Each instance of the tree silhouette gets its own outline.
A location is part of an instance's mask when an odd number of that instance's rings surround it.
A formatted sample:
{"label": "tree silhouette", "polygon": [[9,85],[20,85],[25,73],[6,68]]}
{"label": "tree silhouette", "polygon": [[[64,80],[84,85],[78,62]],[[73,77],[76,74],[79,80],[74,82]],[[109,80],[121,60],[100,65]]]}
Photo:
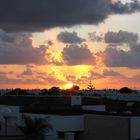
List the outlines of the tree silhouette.
{"label": "tree silhouette", "polygon": [[79,86],[75,85],[74,84],[72,88],[74,89],[72,90],[79,90],[81,88]]}
{"label": "tree silhouette", "polygon": [[128,93],[129,94],[133,92],[132,89],[128,88],[129,87],[124,87],[118,90],[119,93]]}
{"label": "tree silhouette", "polygon": [[59,87],[51,87],[49,90],[49,94],[55,95],[59,95],[61,91]]}
{"label": "tree silhouette", "polygon": [[77,85],[73,85],[71,88],[67,89],[66,90],[66,94],[73,94],[81,88]]}
{"label": "tree silhouette", "polygon": [[27,140],[44,140],[45,133],[46,133],[50,130],[52,129],[52,125],[48,123],[48,121],[44,119],[42,119],[34,118],[34,119],[29,116],[25,116],[25,115],[23,116],[24,124],[20,125],[17,125],[18,127],[24,135]]}
{"label": "tree silhouette", "polygon": [[90,81],[87,88],[89,90],[94,90],[95,88],[91,81],[90,79]]}

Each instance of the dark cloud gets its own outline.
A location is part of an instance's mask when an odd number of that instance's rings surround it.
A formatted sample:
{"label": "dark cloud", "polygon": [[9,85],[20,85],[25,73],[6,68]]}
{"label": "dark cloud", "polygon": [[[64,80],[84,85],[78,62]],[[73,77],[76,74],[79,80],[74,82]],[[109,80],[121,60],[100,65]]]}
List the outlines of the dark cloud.
{"label": "dark cloud", "polygon": [[70,32],[64,31],[66,32],[62,32],[58,34],[57,38],[60,42],[67,43],[71,43],[69,44],[76,43],[81,43],[87,40],[84,39],[79,37],[76,32]]}
{"label": "dark cloud", "polygon": [[[109,67],[121,67],[136,68],[140,68],[140,50],[139,35],[136,33],[124,31],[121,30],[117,32],[110,31],[106,33],[102,36],[102,40],[100,41],[103,41],[108,44],[106,48],[103,52],[98,52],[97,55],[99,55],[102,59],[104,64]],[[124,46],[127,45],[127,49],[123,49],[123,45]],[[118,48],[115,46],[119,46]]]}
{"label": "dark cloud", "polygon": [[[19,33],[15,34],[11,33],[8,34],[4,32],[2,36],[0,33],[0,64],[21,64],[19,65],[27,64],[36,64],[41,65],[47,63],[46,57],[45,59],[47,47],[42,45],[37,48],[33,47],[32,43],[33,45],[31,38],[30,40],[31,35],[27,33]],[[9,41],[6,40],[8,39]]]}
{"label": "dark cloud", "polygon": [[89,40],[93,41],[94,42],[101,42],[105,39],[103,39],[103,34],[99,35],[96,34],[96,32],[92,32],[94,33],[89,33],[88,36]]}
{"label": "dark cloud", "polygon": [[120,30],[119,32],[114,32],[112,31],[105,33],[104,37],[104,41],[107,43],[113,43],[117,44],[124,43],[133,43],[131,42],[136,43],[137,42],[139,38],[138,34],[130,32]]}
{"label": "dark cloud", "polygon": [[101,56],[103,61],[106,66],[111,67],[123,67],[134,68],[132,69],[136,68],[140,68],[140,44],[138,44],[134,46],[131,46],[130,50],[126,51],[120,49],[108,47],[104,50],[106,51],[101,52],[100,55]]}
{"label": "dark cloud", "polygon": [[28,76],[32,76],[33,72],[32,71],[28,66],[26,69],[21,75]]}
{"label": "dark cloud", "polygon": [[113,45],[111,46],[115,45],[114,46],[126,43],[127,44],[135,43],[135,44],[137,43],[139,39],[139,35],[136,33],[125,31],[121,30],[117,32],[109,31],[103,34],[97,35],[97,33],[96,32],[90,33],[88,35],[89,40],[99,42],[103,42]]}
{"label": "dark cloud", "polygon": [[132,0],[132,2],[130,3],[126,2],[124,5],[121,1],[114,2],[116,3],[110,5],[111,8],[114,13],[122,14],[126,13],[126,14],[130,13],[130,14],[136,11],[140,11],[140,4],[139,0]]}
{"label": "dark cloud", "polygon": [[121,76],[123,76],[121,74],[112,70],[104,70],[103,72],[103,76],[107,77],[108,76],[114,77]]}
{"label": "dark cloud", "polygon": [[62,57],[64,61],[65,64],[70,65],[91,65],[95,64],[95,58],[91,52],[87,47],[86,45],[80,45],[82,46],[74,45],[69,45],[65,47],[62,52]]}
{"label": "dark cloud", "polygon": [[0,42],[14,43],[15,41],[20,40],[25,37],[25,38],[28,37],[28,38],[32,36],[31,35],[30,33],[9,33],[2,30],[0,30]]}
{"label": "dark cloud", "polygon": [[110,15],[115,14],[127,14],[135,12],[140,11],[140,2],[137,0],[133,0],[132,2],[123,4],[124,3],[118,2],[113,3],[112,0],[28,0],[30,1],[22,0],[1,0],[0,3],[0,28],[4,29],[8,31],[39,31],[43,30],[47,28],[58,27],[71,26],[81,24],[97,24],[101,22],[105,19]]}
{"label": "dark cloud", "polygon": [[90,71],[90,73],[91,77],[90,75],[91,79],[100,79],[105,77],[100,73],[92,71]]}
{"label": "dark cloud", "polygon": [[123,77],[121,74],[112,70],[109,70],[105,69],[102,73],[94,72],[95,71],[90,71],[91,77],[94,79],[100,79],[108,77]]}
{"label": "dark cloud", "polygon": [[43,77],[43,76],[46,77],[46,73],[39,70],[39,72],[36,68],[36,65],[26,65],[26,68],[21,74],[17,75],[17,77],[22,78],[23,78],[23,79],[28,77],[33,78],[37,77],[35,78],[38,79],[39,79]]}

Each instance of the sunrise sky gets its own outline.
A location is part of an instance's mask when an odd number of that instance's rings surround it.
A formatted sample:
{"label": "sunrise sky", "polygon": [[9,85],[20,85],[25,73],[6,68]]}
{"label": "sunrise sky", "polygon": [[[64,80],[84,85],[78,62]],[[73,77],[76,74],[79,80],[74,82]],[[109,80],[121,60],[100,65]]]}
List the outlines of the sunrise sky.
{"label": "sunrise sky", "polygon": [[120,88],[124,86],[127,86],[131,88],[140,89],[140,0],[124,0],[120,1],[116,0],[31,0],[27,1],[19,0],[1,0],[0,3],[0,88],[49,88],[53,86],[58,86],[64,89],[66,84],[71,83],[78,85],[82,88],[86,88],[91,79],[96,89],[111,88]]}

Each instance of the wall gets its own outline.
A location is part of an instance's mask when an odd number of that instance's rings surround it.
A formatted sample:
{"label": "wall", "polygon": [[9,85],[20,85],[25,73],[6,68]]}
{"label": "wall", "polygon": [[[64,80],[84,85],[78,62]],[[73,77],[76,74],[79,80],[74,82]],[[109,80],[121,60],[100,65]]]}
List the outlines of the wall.
{"label": "wall", "polygon": [[19,111],[19,107],[17,106],[1,105],[0,106],[0,122],[2,126],[2,128],[0,132],[0,135],[5,135],[5,121],[4,117],[5,118],[4,116],[7,116],[8,117],[6,121],[7,121],[7,135],[15,135],[19,134],[20,135],[21,133],[19,129],[18,129],[16,124],[17,124],[21,122],[21,113]]}
{"label": "wall", "polygon": [[71,105],[82,105],[82,97],[80,96],[71,96]]}
{"label": "wall", "polygon": [[112,116],[100,115],[96,115],[92,114],[90,115],[85,115],[84,121],[84,125],[85,131],[80,135],[79,140],[129,140],[129,118],[125,117]]}
{"label": "wall", "polygon": [[51,136],[51,139],[57,139],[57,133],[58,131],[63,132],[68,132],[79,131],[83,131],[84,129],[84,116],[82,115],[73,115],[69,116],[53,115],[33,114],[28,113],[25,115],[29,115],[35,118],[37,117],[38,118],[46,118],[51,125],[52,125],[53,129],[52,131],[47,134]]}
{"label": "wall", "polygon": [[[82,115],[76,116],[73,115],[69,116],[51,115],[44,114],[44,115],[39,114],[25,113],[25,115],[29,115],[34,118],[43,118],[48,120],[53,127],[53,131],[52,131],[49,133],[48,133],[47,137],[50,137],[50,139],[56,139],[57,137],[57,132],[60,131],[64,131],[68,132],[75,131],[83,131],[84,129],[84,124],[83,126],[84,119]],[[22,119],[22,115],[19,111],[19,107],[18,106],[0,105],[0,122],[2,125],[2,131],[1,129],[0,134],[1,136],[5,135],[5,121],[4,117],[5,115],[10,117],[7,120],[7,134],[10,135],[18,135],[22,134],[19,129],[18,129],[16,124],[20,124],[24,121]]]}
{"label": "wall", "polygon": [[140,139],[140,117],[139,116],[137,117],[132,117],[130,120],[130,124],[131,128],[130,126],[131,130],[131,139]]}
{"label": "wall", "polygon": [[92,111],[90,110],[95,111],[106,111],[106,109],[105,105],[84,105],[83,104],[82,109]]}

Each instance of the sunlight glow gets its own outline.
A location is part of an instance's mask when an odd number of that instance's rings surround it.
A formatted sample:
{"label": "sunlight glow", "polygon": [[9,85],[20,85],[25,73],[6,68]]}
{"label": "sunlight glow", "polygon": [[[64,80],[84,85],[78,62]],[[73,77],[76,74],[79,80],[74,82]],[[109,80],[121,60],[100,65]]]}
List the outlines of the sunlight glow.
{"label": "sunlight glow", "polygon": [[66,89],[69,89],[73,87],[73,83],[70,83],[66,84]]}

